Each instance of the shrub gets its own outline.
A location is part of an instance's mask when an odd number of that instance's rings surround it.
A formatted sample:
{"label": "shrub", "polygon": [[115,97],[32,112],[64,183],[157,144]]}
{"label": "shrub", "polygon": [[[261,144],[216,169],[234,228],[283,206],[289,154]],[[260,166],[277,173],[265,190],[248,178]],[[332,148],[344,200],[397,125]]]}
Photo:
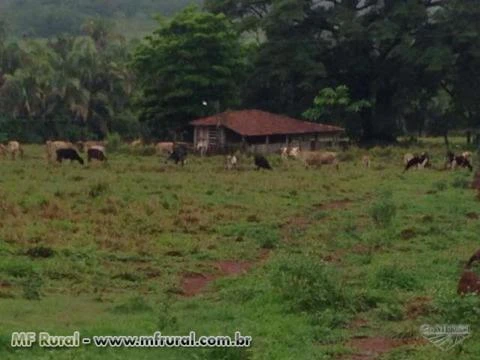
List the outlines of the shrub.
{"label": "shrub", "polygon": [[104,182],[98,182],[98,183],[91,185],[89,191],[89,196],[92,198],[96,198],[107,192],[109,188],[109,184]]}
{"label": "shrub", "polygon": [[417,289],[421,287],[419,283],[417,278],[411,273],[395,265],[386,265],[388,266],[383,266],[378,269],[374,276],[374,284],[377,288],[390,290],[397,289],[409,290],[413,290]]}
{"label": "shrub", "polygon": [[30,275],[35,271],[30,263],[20,262],[11,260],[9,261],[3,261],[3,264],[0,265],[0,271],[1,271],[11,276],[16,277],[26,277]]}
{"label": "shrub", "polygon": [[470,181],[466,178],[460,177],[456,177],[452,182],[452,187],[457,188],[465,189],[470,187]]}
{"label": "shrub", "polygon": [[273,286],[290,305],[293,310],[315,313],[328,309],[343,309],[349,306],[348,302],[342,291],[342,281],[338,274],[331,266],[306,256],[298,255],[281,259],[274,266],[271,275],[271,281]]}
{"label": "shrub", "polygon": [[49,258],[54,256],[55,254],[54,250],[49,247],[39,246],[28,249],[25,253],[26,255],[32,258]]}
{"label": "shrub", "polygon": [[447,295],[439,296],[434,304],[439,317],[443,323],[462,324],[472,324],[473,319],[478,319],[480,316],[480,297],[476,294],[468,294],[462,297],[460,297],[455,293]]}
{"label": "shrub", "polygon": [[448,186],[445,180],[440,180],[433,183],[433,189],[438,191],[442,191],[446,190]]}
{"label": "shrub", "polygon": [[381,196],[378,202],[373,205],[370,211],[372,218],[376,224],[383,227],[387,227],[391,225],[396,215],[396,211],[397,209],[395,204],[391,196],[391,193],[385,193],[381,195]]}
{"label": "shrub", "polygon": [[251,239],[257,242],[261,248],[270,249],[275,248],[280,240],[280,234],[276,226],[272,225],[253,223],[241,223],[238,224],[226,226],[220,229],[220,232],[225,235],[230,236],[237,238],[242,237],[240,238]]}
{"label": "shrub", "polygon": [[22,284],[23,296],[25,299],[30,300],[40,300],[41,296],[41,292],[40,291],[42,287],[43,283],[43,281],[40,275],[36,273],[31,273],[24,281]]}
{"label": "shrub", "polygon": [[127,300],[125,303],[115,306],[112,310],[112,312],[120,314],[129,314],[133,313],[150,312],[154,310],[152,308],[142,297],[138,296]]}
{"label": "shrub", "polygon": [[378,309],[377,312],[379,319],[386,321],[399,321],[403,320],[404,316],[404,312],[402,308],[402,307],[397,304],[381,304]]}
{"label": "shrub", "polygon": [[115,152],[119,150],[122,144],[122,140],[120,135],[117,133],[112,133],[107,135],[107,147],[109,152]]}

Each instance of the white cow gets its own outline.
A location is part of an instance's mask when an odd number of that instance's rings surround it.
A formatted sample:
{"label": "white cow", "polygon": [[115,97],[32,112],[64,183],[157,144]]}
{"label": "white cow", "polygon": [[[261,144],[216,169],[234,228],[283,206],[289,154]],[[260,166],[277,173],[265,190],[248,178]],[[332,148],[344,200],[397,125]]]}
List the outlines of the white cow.
{"label": "white cow", "polygon": [[238,160],[236,156],[234,155],[228,155],[225,160],[225,169],[227,170],[231,170],[237,167]]}
{"label": "white cow", "polygon": [[206,155],[208,148],[208,141],[206,140],[199,140],[196,145],[196,151],[199,152],[202,157]]}
{"label": "white cow", "polygon": [[18,154],[22,159],[24,154],[23,149],[18,141],[10,141],[9,143],[8,141],[7,148],[8,152],[11,154],[12,160],[15,160]]}

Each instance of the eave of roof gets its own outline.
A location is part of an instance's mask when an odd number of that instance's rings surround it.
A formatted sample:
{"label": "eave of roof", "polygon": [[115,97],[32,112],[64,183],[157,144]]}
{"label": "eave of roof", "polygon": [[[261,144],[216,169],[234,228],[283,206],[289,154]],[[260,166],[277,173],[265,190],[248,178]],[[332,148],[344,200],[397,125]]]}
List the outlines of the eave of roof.
{"label": "eave of roof", "polygon": [[244,110],[240,111],[229,111],[208,117],[195,120],[189,123],[194,126],[223,126],[243,136],[258,136],[275,135],[298,134],[335,133],[341,133],[345,130],[340,127],[303,121],[291,118],[283,115],[279,115],[257,110]]}

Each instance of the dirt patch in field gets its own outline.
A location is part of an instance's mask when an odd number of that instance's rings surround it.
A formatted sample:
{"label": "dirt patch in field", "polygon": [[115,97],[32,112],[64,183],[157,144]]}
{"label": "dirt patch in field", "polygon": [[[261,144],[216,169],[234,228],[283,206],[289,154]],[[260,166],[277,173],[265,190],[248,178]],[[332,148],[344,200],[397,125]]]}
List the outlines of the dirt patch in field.
{"label": "dirt patch in field", "polygon": [[220,261],[216,263],[216,267],[226,276],[244,274],[248,272],[253,266],[254,264],[251,262],[246,262],[226,261]]}
{"label": "dirt patch in field", "polygon": [[425,296],[419,296],[421,297],[416,297],[406,304],[405,310],[406,314],[409,319],[415,319],[422,316],[429,314],[431,310],[431,304],[432,298]]}
{"label": "dirt patch in field", "polygon": [[409,240],[415,237],[416,236],[416,232],[415,229],[409,228],[408,228],[401,231],[400,235],[403,240]]}
{"label": "dirt patch in field", "polygon": [[193,273],[189,273],[184,275],[183,277],[181,286],[183,295],[187,297],[191,297],[196,295],[200,293],[207,285],[218,277],[218,276],[210,274]]}
{"label": "dirt patch in field", "polygon": [[308,218],[304,216],[294,216],[290,218],[289,218],[285,224],[284,223],[284,228],[288,229],[290,228],[301,229],[303,230],[307,228],[311,224],[311,220]]}
{"label": "dirt patch in field", "polygon": [[362,317],[356,317],[348,326],[348,328],[353,330],[357,330],[368,326],[368,320]]}
{"label": "dirt patch in field", "polygon": [[320,203],[312,205],[316,208],[323,210],[328,210],[343,209],[348,207],[352,202],[350,199],[346,198],[341,200],[337,200],[324,204]]}
{"label": "dirt patch in field", "polygon": [[350,253],[358,254],[360,255],[364,255],[368,254],[372,252],[372,248],[369,247],[361,244],[355,244],[355,245],[348,249],[341,249],[337,250],[330,254],[327,255],[322,259],[327,262],[340,263],[341,263],[346,255]]}
{"label": "dirt patch in field", "polygon": [[346,360],[372,360],[377,358],[383,354],[400,347],[410,345],[424,344],[425,342],[420,339],[393,339],[382,337],[374,337],[370,338],[354,338],[347,344],[357,352],[341,359]]}
{"label": "dirt patch in field", "polygon": [[187,297],[191,297],[199,294],[213,281],[219,278],[231,276],[236,276],[245,274],[249,271],[256,265],[265,262],[268,258],[270,254],[270,250],[266,249],[262,249],[262,250],[255,261],[238,261],[228,260],[218,261],[212,264],[212,267],[216,270],[213,274],[189,273],[184,274],[181,282],[182,294]]}
{"label": "dirt patch in field", "polygon": [[468,219],[477,220],[479,219],[479,214],[478,214],[474,212],[470,212],[466,214],[466,216]]}

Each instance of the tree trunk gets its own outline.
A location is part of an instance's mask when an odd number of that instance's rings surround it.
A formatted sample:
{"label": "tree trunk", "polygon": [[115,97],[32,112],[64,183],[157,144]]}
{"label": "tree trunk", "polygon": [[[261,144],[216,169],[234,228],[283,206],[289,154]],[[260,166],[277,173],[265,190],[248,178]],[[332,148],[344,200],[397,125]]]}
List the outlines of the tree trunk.
{"label": "tree trunk", "polygon": [[445,131],[444,136],[444,141],[447,148],[449,147],[448,131]]}

